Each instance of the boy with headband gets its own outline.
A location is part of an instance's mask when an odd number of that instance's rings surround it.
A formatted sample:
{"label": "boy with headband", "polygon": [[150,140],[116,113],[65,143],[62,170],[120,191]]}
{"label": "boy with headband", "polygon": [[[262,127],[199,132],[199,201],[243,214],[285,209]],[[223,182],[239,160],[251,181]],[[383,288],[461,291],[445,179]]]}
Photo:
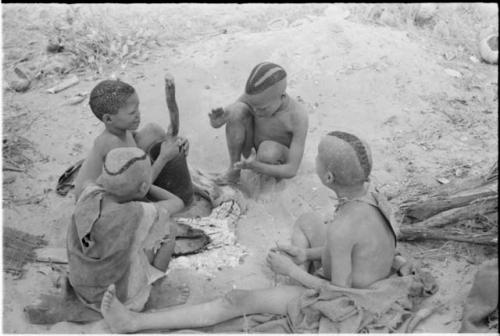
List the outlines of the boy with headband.
{"label": "boy with headband", "polygon": [[226,123],[226,138],[230,159],[229,169],[218,180],[219,184],[235,183],[239,180],[241,169],[249,169],[262,174],[279,178],[291,178],[296,175],[303,155],[306,136],[308,128],[308,115],[303,107],[286,93],[287,81],[287,74],[281,66],[268,62],[257,64],[251,72],[246,84],[244,94],[235,102],[223,108],[214,109],[209,115],[212,127],[219,128]]}
{"label": "boy with headband", "polygon": [[[79,198],[67,234],[67,244],[69,267],[69,281],[81,301],[94,310],[99,310],[101,299],[109,284],[115,284],[118,296],[130,310],[140,311],[148,299],[152,284],[164,276],[175,246],[175,223],[171,222],[169,210],[178,212],[183,206],[181,199],[163,189],[151,187],[152,179],[152,168],[149,158],[142,149],[131,147],[114,148],[106,155],[102,173],[95,183],[89,182],[85,185]],[[159,201],[154,203],[140,202],[148,192]]]}

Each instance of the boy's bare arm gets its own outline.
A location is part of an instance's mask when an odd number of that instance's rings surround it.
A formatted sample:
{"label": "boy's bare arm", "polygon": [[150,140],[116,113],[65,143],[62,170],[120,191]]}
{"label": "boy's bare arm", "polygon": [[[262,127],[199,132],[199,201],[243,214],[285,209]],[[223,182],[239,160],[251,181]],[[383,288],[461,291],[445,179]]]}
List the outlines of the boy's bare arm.
{"label": "boy's bare arm", "polygon": [[165,209],[171,214],[173,214],[183,209],[184,205],[183,201],[180,198],[164,189],[154,185],[152,185],[148,193],[150,196],[159,201],[155,202],[155,203]]}
{"label": "boy's bare arm", "polygon": [[303,156],[308,127],[308,118],[306,113],[301,111],[296,113],[293,117],[293,133],[287,161],[285,164],[277,165],[263,163],[255,160],[253,163],[253,170],[263,174],[280,178],[291,178],[295,176],[299,168]]}
{"label": "boy's bare arm", "polygon": [[82,166],[79,172],[75,181],[75,187],[74,192],[75,196],[75,200],[78,200],[79,196],[86,186],[90,183],[95,182],[102,172],[107,147],[99,138],[94,141],[94,145],[89,153]]}
{"label": "boy's bare arm", "polygon": [[210,123],[213,128],[219,128],[227,122],[231,114],[244,109],[249,109],[248,105],[240,100],[241,98],[232,103],[224,107],[220,107],[213,109],[209,115]]}
{"label": "boy's bare arm", "polygon": [[152,165],[152,181],[155,181],[163,169],[166,163],[170,161],[182,151],[187,155],[186,152],[188,147],[188,143],[187,139],[179,137],[172,137],[165,141],[161,145],[160,152],[157,158]]}
{"label": "boy's bare arm", "polygon": [[320,246],[322,247],[310,248],[305,249],[306,257],[308,261],[310,261],[321,260],[323,253],[324,247]]}

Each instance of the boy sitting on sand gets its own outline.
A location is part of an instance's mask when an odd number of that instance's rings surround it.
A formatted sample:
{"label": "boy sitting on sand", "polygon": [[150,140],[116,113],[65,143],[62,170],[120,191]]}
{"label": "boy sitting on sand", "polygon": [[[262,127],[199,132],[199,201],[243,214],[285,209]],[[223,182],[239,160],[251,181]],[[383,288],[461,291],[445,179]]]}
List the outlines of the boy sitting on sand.
{"label": "boy sitting on sand", "polygon": [[[387,277],[390,272],[395,253],[396,239],[396,229],[391,220],[387,202],[382,195],[370,190],[368,181],[372,166],[371,154],[368,145],[352,134],[336,131],[330,133],[320,142],[316,159],[316,168],[317,174],[323,184],[336,193],[339,201],[333,220],[325,222],[317,213],[307,213],[298,218],[292,236],[292,246],[282,246],[269,254],[268,259],[275,271],[289,276],[308,288],[317,288],[325,281],[307,272],[312,262],[323,267],[323,275],[334,285],[344,287],[365,288],[376,281]],[[279,251],[293,258],[286,258]]]}
{"label": "boy sitting on sand", "polygon": [[[152,284],[164,276],[175,246],[175,224],[170,219],[170,211],[179,211],[183,205],[181,200],[163,189],[151,187],[152,170],[150,161],[145,152],[138,148],[130,147],[114,148],[106,155],[102,173],[96,183],[88,182],[84,187],[77,203],[67,235],[67,244],[69,267],[69,280],[79,298],[90,307],[98,310],[101,299],[107,287],[111,284],[115,284],[118,296],[131,310],[140,311],[148,299]],[[140,202],[148,192],[160,201],[153,203]]]}
{"label": "boy sitting on sand", "polygon": [[[223,297],[206,303],[179,306],[167,311],[144,313],[133,313],[117,299],[115,286],[111,285],[104,296],[101,307],[105,321],[113,332],[132,332],[149,329],[180,329],[210,326],[240,316],[264,313],[287,315],[286,332],[314,332],[318,330],[303,329],[302,323],[318,328],[318,319],[323,316],[320,307],[338,307],[343,309],[329,308],[330,319],[337,311],[347,316],[339,316],[339,321],[351,317],[359,307],[353,307],[351,315],[344,313],[353,300],[337,303],[336,299],[351,295],[371,295],[370,285],[389,276],[395,253],[396,238],[391,222],[379,202],[379,195],[368,190],[368,177],[372,167],[371,155],[367,145],[351,134],[340,132],[330,132],[319,144],[316,162],[317,174],[324,185],[333,190],[341,201],[334,219],[325,224],[316,214],[303,215],[297,222],[292,240],[293,246],[283,246],[269,253],[268,261],[273,271],[290,276],[304,286],[283,286],[259,290],[232,290]],[[373,289],[376,293],[371,302],[380,300],[375,306],[390,306],[395,303],[382,302],[381,298],[394,297],[386,293],[401,292],[402,285],[396,289],[388,285]],[[322,278],[310,274],[300,265],[311,261],[321,261],[324,270]],[[368,325],[368,317],[379,318],[378,313],[368,314],[359,318]],[[317,300],[320,308],[315,310]],[[334,291],[330,295],[323,291]],[[302,303],[306,306],[302,312]]]}
{"label": "boy sitting on sand", "polygon": [[[180,151],[187,153],[188,144],[187,139],[167,137],[166,133],[160,126],[153,124],[148,124],[140,132],[135,132],[140,123],[139,98],[134,88],[130,85],[119,80],[103,80],[90,92],[89,104],[92,111],[97,118],[104,123],[105,129],[95,140],[92,148],[81,168],[75,180],[75,200],[79,198],[84,186],[87,182],[94,182],[101,175],[104,159],[107,153],[115,148],[124,147],[138,147],[146,151],[156,139],[167,139],[162,143],[160,152],[152,166],[152,178],[154,182],[167,162],[176,157]],[[173,208],[167,205],[171,213]]]}
{"label": "boy sitting on sand", "polygon": [[[244,94],[233,103],[226,107],[213,110],[209,115],[212,127],[219,128],[226,123],[226,138],[230,159],[229,169],[216,181],[220,184],[233,183],[238,182],[241,169],[250,169],[256,172],[278,178],[291,178],[296,175],[303,155],[308,125],[308,115],[304,108],[286,93],[287,81],[287,74],[281,66],[268,62],[257,64],[251,72],[246,84]],[[240,160],[243,153],[244,159]]]}

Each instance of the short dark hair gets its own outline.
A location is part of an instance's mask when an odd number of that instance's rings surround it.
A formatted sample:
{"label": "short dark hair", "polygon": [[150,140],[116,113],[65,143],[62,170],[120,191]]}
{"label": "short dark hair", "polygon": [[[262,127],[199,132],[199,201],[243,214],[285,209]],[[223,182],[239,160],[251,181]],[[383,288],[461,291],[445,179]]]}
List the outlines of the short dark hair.
{"label": "short dark hair", "polygon": [[359,163],[364,173],[366,180],[371,173],[372,165],[367,149],[361,140],[356,136],[352,134],[346,132],[338,131],[328,132],[328,136],[333,136],[338,138],[344,141],[350,145],[356,154]]}
{"label": "short dark hair", "polygon": [[97,84],[92,90],[90,94],[89,103],[91,109],[95,116],[102,121],[103,114],[116,114],[120,108],[124,105],[126,100],[135,92],[135,89],[130,85],[118,79],[116,80],[104,80]]}

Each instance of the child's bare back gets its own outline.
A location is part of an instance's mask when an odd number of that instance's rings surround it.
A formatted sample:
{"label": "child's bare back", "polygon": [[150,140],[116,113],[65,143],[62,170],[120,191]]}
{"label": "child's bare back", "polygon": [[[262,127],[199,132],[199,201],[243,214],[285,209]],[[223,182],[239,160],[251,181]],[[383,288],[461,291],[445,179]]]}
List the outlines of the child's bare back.
{"label": "child's bare back", "polygon": [[336,274],[330,270],[341,266],[342,258],[339,254],[350,254],[351,270],[349,282],[353,288],[365,288],[377,281],[386,277],[390,272],[395,250],[395,237],[391,230],[388,220],[382,215],[378,209],[367,203],[355,201],[342,206],[337,212],[332,224],[328,226],[326,244],[322,258],[322,263],[325,276],[335,282]]}

